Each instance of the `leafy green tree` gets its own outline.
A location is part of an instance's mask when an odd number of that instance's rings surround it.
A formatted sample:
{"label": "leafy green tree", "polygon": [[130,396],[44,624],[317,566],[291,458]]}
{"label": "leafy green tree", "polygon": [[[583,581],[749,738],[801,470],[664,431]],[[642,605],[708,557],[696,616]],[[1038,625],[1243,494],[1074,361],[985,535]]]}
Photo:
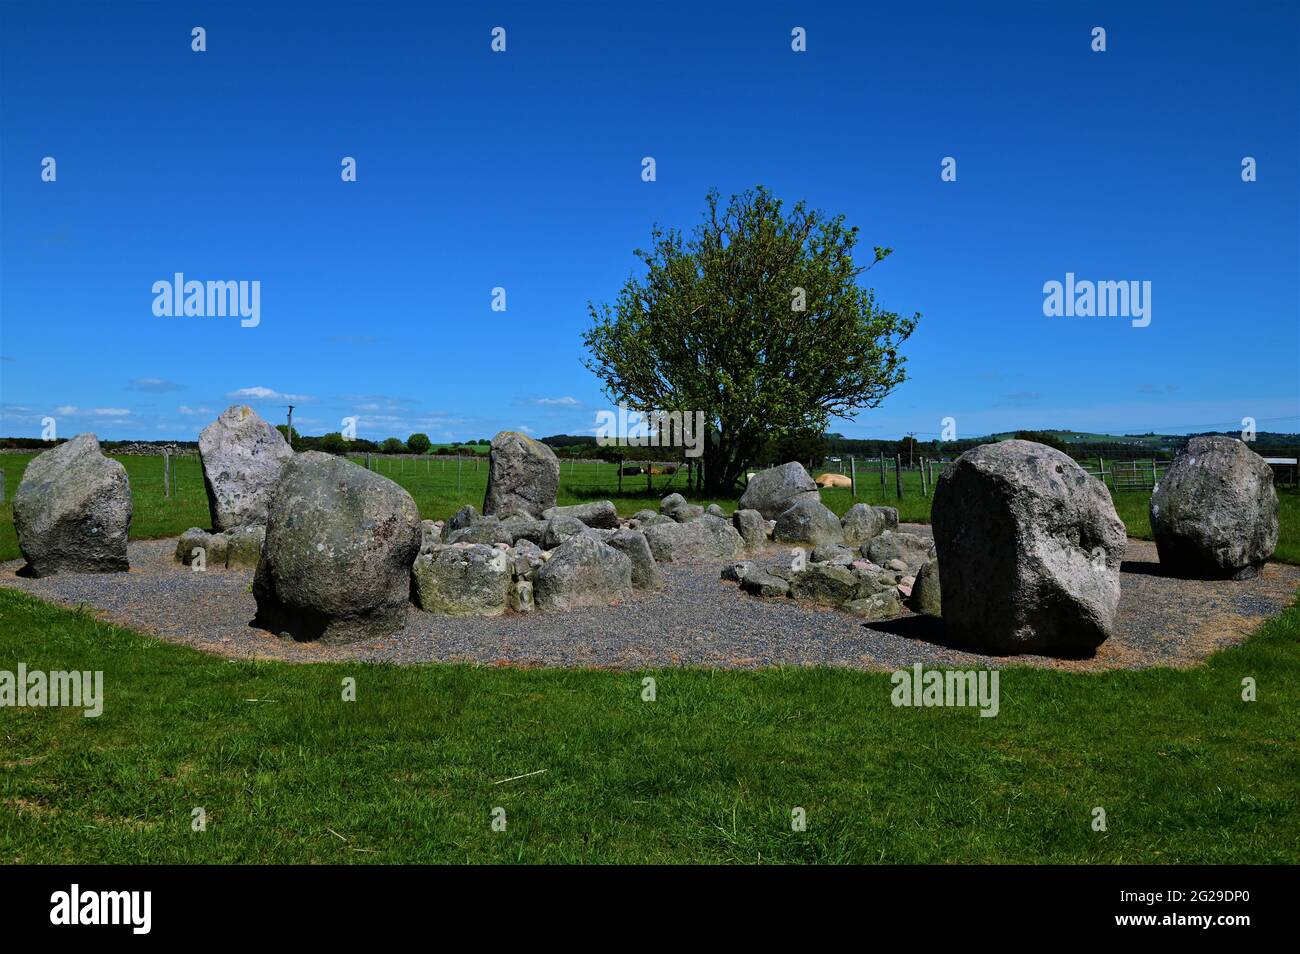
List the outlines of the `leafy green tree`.
{"label": "leafy green tree", "polygon": [[408,438],[406,445],[410,452],[416,454],[423,454],[427,453],[432,445],[430,438],[425,433],[414,433]]}
{"label": "leafy green tree", "polygon": [[403,441],[395,437],[389,437],[382,442],[380,446],[381,452],[389,454],[399,454],[406,452],[406,446]]}
{"label": "leafy green tree", "polygon": [[870,266],[855,263],[858,229],[798,202],[788,210],[764,187],[735,196],[724,208],[716,191],[709,194],[702,222],[688,238],[676,230],[652,229],[651,249],[635,251],[647,273],[627,279],[612,305],[588,303],[593,325],[583,336],[590,355],[583,363],[599,378],[608,397],[639,411],[705,412],[707,438],[703,454],[706,492],[719,495],[731,491],[747,463],[757,460],[767,444],[790,434],[822,433],[829,417],[851,418],[859,409],[876,407],[905,377],[899,346],[912,333],[920,314],[906,318],[877,306],[874,292],[857,284],[860,275],[892,252],[876,246]]}
{"label": "leafy green tree", "polygon": [[341,454],[346,453],[349,449],[349,442],[345,440],[340,432],[332,432],[324,435],[318,441],[317,447],[320,451],[328,453]]}
{"label": "leafy green tree", "polygon": [[796,461],[807,464],[811,461],[814,467],[828,455],[828,442],[822,434],[811,432],[792,432],[783,435],[777,439],[768,443],[762,456],[762,462],[776,464],[792,461]]}
{"label": "leafy green tree", "polygon": [[1022,430],[1014,433],[1014,439],[1030,441],[1046,445],[1068,454],[1067,445],[1052,434],[1040,431]]}

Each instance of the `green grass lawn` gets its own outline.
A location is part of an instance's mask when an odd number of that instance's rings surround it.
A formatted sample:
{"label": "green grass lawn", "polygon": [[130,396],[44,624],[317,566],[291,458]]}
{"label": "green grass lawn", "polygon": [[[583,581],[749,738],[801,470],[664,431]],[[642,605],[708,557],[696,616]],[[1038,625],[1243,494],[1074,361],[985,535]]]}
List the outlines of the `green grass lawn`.
{"label": "green grass lawn", "polygon": [[[1086,675],[1013,666],[1002,673],[1000,715],[981,719],[975,709],[893,708],[889,675],[819,668],[732,672],[692,669],[629,673],[445,665],[293,664],[223,660],[99,622],[0,588],[0,668],[103,670],[106,700],[103,716],[87,720],[76,709],[0,708],[0,860],[11,862],[962,862],[1239,863],[1300,862],[1300,603],[1249,640],[1195,668]],[[162,498],[160,459],[127,457],[136,505],[133,537],[166,536],[208,521],[197,461],[181,460],[176,498]],[[487,468],[455,467],[396,462],[391,476],[410,490],[426,517],[443,517],[482,498]],[[623,496],[615,496],[612,465],[587,466],[562,474],[562,504],[610,496],[626,514],[678,487],[625,477]],[[1296,494],[1284,489],[1281,558],[1300,559]],[[1116,505],[1134,535],[1147,534],[1144,494],[1122,494]],[[904,520],[928,520],[928,501],[909,485],[901,508]],[[8,505],[0,517],[0,557],[17,556]],[[0,454],[11,495],[27,458]],[[859,491],[869,502],[897,504],[876,480]],[[853,503],[848,491],[827,491],[823,499],[839,513]],[[1241,701],[1241,680],[1249,675],[1258,684],[1258,702]],[[205,809],[208,830],[191,832],[191,811]],[[657,701],[642,702],[642,679],[656,679]],[[341,701],[342,680],[356,679],[357,701]],[[791,811],[807,813],[807,831],[791,831]],[[1107,812],[1107,831],[1091,828],[1096,806]],[[490,826],[497,807],[507,813],[504,833]]]}
{"label": "green grass lawn", "polygon": [[[106,702],[98,719],[67,709],[0,709],[0,859],[9,862],[966,862],[1243,863],[1300,861],[1300,658],[1300,607],[1294,607],[1242,646],[1187,671],[1160,669],[1086,676],[1017,666],[1002,673],[1000,715],[981,719],[974,709],[893,708],[888,675],[824,669],[719,672],[695,669],[624,673],[459,666],[228,662],[114,627],[0,589],[0,659],[34,668],[103,670]],[[1241,702],[1241,679],[1256,679],[1259,701]],[[643,677],[657,680],[657,701],[641,701]],[[341,701],[343,678],[356,678],[356,702]],[[191,832],[191,811],[205,809],[208,830]],[[807,830],[791,831],[791,811],[806,809]],[[1107,812],[1107,831],[1091,829],[1096,806]],[[505,809],[506,831],[492,831],[492,812]]]}

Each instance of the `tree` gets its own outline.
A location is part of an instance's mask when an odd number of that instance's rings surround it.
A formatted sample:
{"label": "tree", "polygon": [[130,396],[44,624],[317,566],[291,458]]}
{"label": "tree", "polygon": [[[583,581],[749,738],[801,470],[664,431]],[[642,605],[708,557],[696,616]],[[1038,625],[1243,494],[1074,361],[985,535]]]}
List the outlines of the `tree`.
{"label": "tree", "polygon": [[331,432],[322,436],[319,440],[318,445],[318,449],[323,452],[337,454],[341,454],[346,453],[349,449],[348,441],[344,438],[340,432]]}
{"label": "tree", "polygon": [[416,454],[423,454],[427,453],[432,445],[430,438],[425,433],[414,433],[408,438],[406,445],[410,452]]}
{"label": "tree", "polygon": [[380,446],[381,452],[388,454],[399,454],[405,452],[406,446],[401,440],[395,437],[389,437],[382,442]]}
{"label": "tree", "polygon": [[790,432],[767,444],[760,458],[765,463],[778,464],[790,461],[797,461],[815,466],[828,456],[828,442],[822,434],[811,432]]}
{"label": "tree", "polygon": [[1028,430],[1022,430],[1014,433],[1013,438],[1016,439],[1030,441],[1046,445],[1064,453],[1068,453],[1066,444],[1053,435],[1045,432]]}
{"label": "tree", "polygon": [[877,306],[874,292],[856,284],[860,275],[892,252],[877,246],[870,266],[858,266],[853,258],[859,232],[845,225],[843,216],[829,217],[799,201],[787,211],[767,189],[760,187],[733,197],[724,209],[716,191],[709,194],[702,222],[688,238],[676,230],[653,229],[650,251],[635,250],[647,274],[627,279],[612,305],[588,303],[593,325],[583,336],[590,354],[583,364],[599,378],[608,397],[637,411],[704,412],[707,436],[703,452],[706,492],[721,495],[733,489],[746,464],[759,458],[765,445],[790,434],[822,433],[829,417],[851,418],[859,409],[876,407],[905,377],[899,346],[912,332],[920,315],[904,318]]}

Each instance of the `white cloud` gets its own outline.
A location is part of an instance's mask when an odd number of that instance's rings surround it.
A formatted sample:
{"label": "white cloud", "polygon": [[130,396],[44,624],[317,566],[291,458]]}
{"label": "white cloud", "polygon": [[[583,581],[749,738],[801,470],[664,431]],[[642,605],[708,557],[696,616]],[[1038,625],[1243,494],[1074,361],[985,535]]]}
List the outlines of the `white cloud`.
{"label": "white cloud", "polygon": [[122,408],[91,408],[83,409],[72,406],[65,405],[55,408],[56,415],[65,416],[99,416],[124,417],[130,415],[130,410]]}
{"label": "white cloud", "polygon": [[270,400],[304,401],[310,399],[307,395],[282,393],[263,386],[255,386],[243,388],[230,392],[226,396],[231,399]]}
{"label": "white cloud", "polygon": [[179,413],[186,415],[210,415],[214,413],[212,409],[205,407],[199,407],[195,408],[185,405],[181,405],[178,409]]}
{"label": "white cloud", "polygon": [[574,407],[579,406],[581,402],[570,396],[554,398],[535,398],[527,403],[543,406],[551,406]]}
{"label": "white cloud", "polygon": [[147,377],[134,379],[127,384],[129,389],[155,393],[162,393],[181,389],[182,385],[160,378]]}

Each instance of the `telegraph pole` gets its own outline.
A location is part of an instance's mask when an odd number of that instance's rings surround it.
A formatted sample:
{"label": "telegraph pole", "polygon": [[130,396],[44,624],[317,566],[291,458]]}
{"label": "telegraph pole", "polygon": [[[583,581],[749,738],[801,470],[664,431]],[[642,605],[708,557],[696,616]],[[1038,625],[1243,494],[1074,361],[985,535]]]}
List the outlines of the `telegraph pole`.
{"label": "telegraph pole", "polygon": [[288,444],[292,450],[293,437],[292,422],[292,416],[294,409],[294,405],[287,405],[288,412],[287,419]]}

